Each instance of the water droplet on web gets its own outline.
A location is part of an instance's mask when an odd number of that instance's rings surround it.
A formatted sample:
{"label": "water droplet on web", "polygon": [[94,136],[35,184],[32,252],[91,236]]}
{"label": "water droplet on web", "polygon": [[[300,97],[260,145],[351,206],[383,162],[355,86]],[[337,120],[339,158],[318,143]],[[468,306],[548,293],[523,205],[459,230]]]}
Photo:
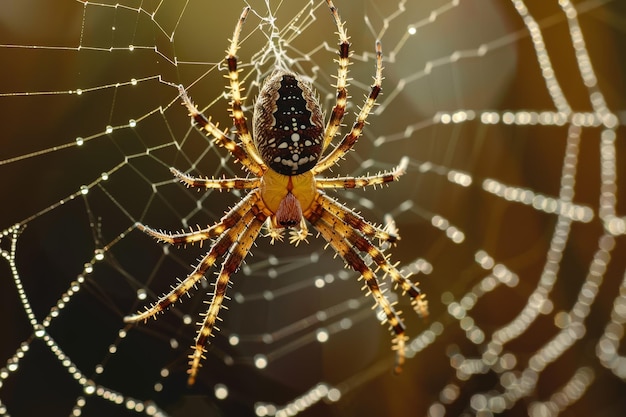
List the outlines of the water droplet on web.
{"label": "water droplet on web", "polygon": [[229,393],[227,386],[223,384],[216,384],[214,387],[214,394],[217,399],[222,400],[226,399],[228,397]]}
{"label": "water droplet on web", "polygon": [[258,354],[254,356],[254,366],[259,369],[263,369],[267,367],[268,363],[267,357],[266,356],[261,354]]}
{"label": "water droplet on web", "polygon": [[34,333],[36,337],[40,338],[43,337],[46,333],[45,329],[41,325],[37,325]]}
{"label": "water droplet on web", "polygon": [[143,288],[141,288],[137,290],[137,299],[140,300],[145,300],[147,297],[147,293],[145,289]]}

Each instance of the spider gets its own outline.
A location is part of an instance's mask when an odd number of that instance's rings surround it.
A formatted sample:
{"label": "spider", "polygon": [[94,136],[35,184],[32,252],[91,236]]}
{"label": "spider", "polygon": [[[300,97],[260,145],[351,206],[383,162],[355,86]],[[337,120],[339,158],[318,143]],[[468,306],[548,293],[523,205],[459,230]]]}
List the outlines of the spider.
{"label": "spider", "polygon": [[379,285],[376,274],[379,269],[411,298],[413,307],[422,317],[428,315],[427,303],[417,286],[398,270],[371,240],[394,244],[399,238],[392,227],[378,227],[324,193],[323,189],[347,189],[385,184],[398,179],[405,172],[408,162],[405,157],[394,170],[370,176],[325,178],[316,176],[336,164],[356,143],[381,90],[382,74],[382,50],[380,42],[376,41],[376,69],[373,85],[350,131],[335,145],[330,145],[342,123],[347,103],[347,87],[350,46],[347,32],[332,1],[326,0],[339,35],[338,65],[336,101],[326,126],[319,100],[311,85],[300,76],[287,70],[277,69],[265,80],[254,105],[251,134],[242,107],[242,84],[239,77],[237,52],[240,34],[250,8],[244,8],[235,29],[226,57],[230,90],[230,111],[238,141],[228,136],[228,129],[222,131],[199,111],[181,85],[179,92],[194,124],[207,135],[213,137],[216,144],[227,149],[243,166],[249,175],[243,178],[195,178],[171,167],[172,174],[189,187],[226,190],[236,189],[249,190],[245,197],[211,227],[177,233],[161,232],[139,223],[135,227],[160,241],[176,245],[212,240],[211,247],[192,272],[146,310],[124,318],[128,324],[144,321],[165,310],[194,288],[219,258],[224,258],[207,311],[202,318],[190,358],[187,384],[194,385],[209,339],[213,333],[231,276],[237,271],[265,224],[272,242],[283,239],[284,229],[290,229],[289,242],[296,245],[308,238],[307,221],[365,282],[364,288],[373,296],[376,305],[384,314],[392,334],[392,349],[396,351],[395,371],[399,372],[404,361],[406,337],[404,322]]}

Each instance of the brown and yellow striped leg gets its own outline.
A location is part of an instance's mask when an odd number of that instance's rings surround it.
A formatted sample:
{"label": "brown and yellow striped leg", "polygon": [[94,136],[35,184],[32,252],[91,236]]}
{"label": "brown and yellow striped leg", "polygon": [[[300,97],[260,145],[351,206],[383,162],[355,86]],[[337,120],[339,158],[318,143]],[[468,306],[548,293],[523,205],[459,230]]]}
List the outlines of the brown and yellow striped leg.
{"label": "brown and yellow striped leg", "polygon": [[317,198],[316,203],[332,214],[340,219],[344,223],[368,237],[378,239],[382,242],[396,243],[401,238],[396,234],[391,232],[385,228],[378,227],[370,223],[357,213],[347,208],[322,192],[318,192],[319,196]]}
{"label": "brown and yellow striped leg", "polygon": [[337,81],[335,86],[337,90],[336,101],[325,129],[324,139],[322,152],[327,148],[338,131],[345,113],[347,101],[347,80],[350,52],[350,45],[348,36],[343,24],[339,16],[336,8],[331,0],[327,0],[328,5],[337,27],[337,33],[339,37],[339,58],[337,62],[339,66],[337,76],[335,77]]}
{"label": "brown and yellow striped leg", "polygon": [[220,179],[210,178],[200,178],[191,176],[180,171],[175,168],[170,168],[170,171],[183,183],[188,187],[211,189],[227,190],[236,189],[252,189],[260,187],[260,180],[257,178],[224,178]]}
{"label": "brown and yellow striped leg", "polygon": [[371,87],[370,92],[355,121],[350,132],[346,134],[340,143],[313,168],[313,173],[318,174],[332,166],[348,152],[354,145],[361,135],[367,119],[375,104],[375,102],[381,90],[382,80],[382,48],[381,44],[378,40],[376,43],[376,73],[374,79],[374,83]]}
{"label": "brown and yellow striped leg", "polygon": [[239,39],[243,25],[250,10],[250,5],[244,8],[234,32],[230,45],[227,51],[226,59],[229,72],[227,76],[230,85],[231,105],[231,116],[240,139],[248,156],[265,171],[267,168],[253,143],[242,108],[242,103],[244,99],[240,94],[244,89],[239,79],[238,59],[236,55],[239,45]]}
{"label": "brown and yellow striped leg", "polygon": [[[422,294],[418,287],[398,270],[395,266],[390,263],[388,258],[364,236],[343,221],[340,216],[337,216],[327,210],[322,210],[319,214],[321,219],[346,240],[355,248],[362,252],[366,253],[371,257],[374,262],[385,274],[390,276],[393,282],[402,289],[403,294],[408,294],[411,299],[412,306],[417,313],[422,317],[428,316],[428,305],[424,294]],[[346,211],[348,210],[342,207],[342,210]]]}
{"label": "brown and yellow striped leg", "polygon": [[220,257],[224,255],[247,227],[250,222],[256,217],[256,210],[252,210],[252,205],[239,221],[236,222],[233,227],[229,229],[219,236],[209,251],[189,275],[168,293],[164,295],[154,304],[146,310],[124,318],[124,322],[129,323],[134,323],[146,320],[163,311],[176,302],[193,287],[204,277],[206,272],[215,262]]}
{"label": "brown and yellow striped leg", "polygon": [[256,239],[263,224],[264,219],[262,214],[254,217],[241,234],[225,259],[220,272],[216,281],[212,299],[209,303],[209,307],[199,328],[193,352],[190,356],[189,369],[188,385],[193,385],[202,360],[206,351],[206,345],[209,339],[212,335],[213,329],[220,330],[215,326],[215,322],[219,319],[218,314],[221,308],[230,279],[230,276],[236,272],[245,257]]}
{"label": "brown and yellow striped leg", "polygon": [[196,242],[202,242],[220,235],[238,223],[244,215],[259,201],[259,194],[254,192],[249,194],[223,216],[219,222],[207,228],[201,229],[195,231],[175,233],[158,231],[140,223],[135,224],[138,229],[156,239],[160,242],[164,242],[175,245],[192,244]]}
{"label": "brown and yellow striped leg", "polygon": [[375,175],[362,176],[358,177],[320,178],[316,179],[316,186],[321,189],[332,188],[340,188],[344,189],[355,188],[362,188],[368,186],[375,186],[395,181],[399,179],[399,177],[405,173],[408,166],[408,157],[403,157],[398,166],[389,172],[382,172]]}
{"label": "brown and yellow striped leg", "polygon": [[385,296],[383,291],[380,287],[375,274],[369,267],[362,258],[346,240],[344,235],[341,232],[334,229],[333,225],[328,223],[323,219],[325,210],[321,206],[317,206],[305,214],[307,219],[330,245],[344,260],[350,267],[360,274],[365,281],[366,287],[375,299],[375,306],[380,307],[386,316],[386,321],[389,325],[390,329],[394,335],[392,342],[392,349],[396,351],[396,360],[395,371],[400,372],[405,359],[405,343],[408,338],[405,334],[405,326],[399,314]]}
{"label": "brown and yellow striped leg", "polygon": [[228,129],[222,131],[205,116],[197,108],[191,100],[183,87],[179,85],[179,92],[184,104],[188,110],[193,123],[206,134],[214,137],[217,145],[225,148],[231,153],[236,160],[240,161],[245,168],[254,175],[260,177],[264,171],[264,165],[258,163],[246,153],[246,151],[227,135]]}

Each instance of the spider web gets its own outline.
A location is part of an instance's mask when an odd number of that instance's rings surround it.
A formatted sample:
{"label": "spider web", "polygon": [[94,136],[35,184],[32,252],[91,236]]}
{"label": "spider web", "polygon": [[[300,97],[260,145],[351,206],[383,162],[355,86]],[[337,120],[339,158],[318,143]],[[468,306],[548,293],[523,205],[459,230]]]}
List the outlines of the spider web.
{"label": "spider web", "polygon": [[168,167],[207,176],[241,176],[240,165],[191,126],[176,87],[182,83],[200,108],[223,127],[230,126],[225,86],[223,52],[242,8],[248,3],[253,9],[243,30],[240,57],[249,110],[260,83],[278,62],[312,78],[327,112],[334,103],[336,32],[325,2],[227,2],[216,7],[200,1],[47,2],[32,0],[2,4],[0,50],[4,74],[0,79],[2,208],[0,245],[1,271],[0,416],[156,415],[254,415],[258,416],[369,415],[623,415],[626,363],[623,338],[626,319],[626,218],[619,178],[624,178],[624,53],[626,11],[621,1],[510,1],[336,2],[352,41],[349,126],[374,73],[374,40],[381,39],[385,57],[383,95],[355,149],[328,175],[359,175],[389,169],[406,155],[410,166],[399,182],[378,190],[339,191],[335,196],[373,222],[393,219],[403,239],[387,252],[419,281],[430,302],[431,316],[424,322],[413,315],[405,297],[397,297],[407,324],[410,357],[401,376],[393,376],[389,336],[353,273],[317,237],[296,248],[261,238],[235,277],[221,324],[193,389],[186,386],[187,357],[212,276],[189,298],[145,325],[125,326],[121,318],[155,300],[188,271],[207,248],[161,246],[134,228],[137,221],[170,231],[211,224],[242,197],[242,193],[194,192],[173,180]]}

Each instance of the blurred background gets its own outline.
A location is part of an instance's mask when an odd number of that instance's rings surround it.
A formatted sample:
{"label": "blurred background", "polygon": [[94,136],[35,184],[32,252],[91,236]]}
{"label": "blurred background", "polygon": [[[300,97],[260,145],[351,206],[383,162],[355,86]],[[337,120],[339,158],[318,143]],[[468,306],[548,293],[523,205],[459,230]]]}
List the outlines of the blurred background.
{"label": "blurred background", "polygon": [[151,303],[189,272],[208,247],[170,248],[133,229],[137,220],[164,231],[203,227],[219,219],[243,194],[188,190],[172,178],[168,167],[203,176],[243,176],[240,164],[191,126],[176,87],[182,83],[200,109],[223,129],[230,125],[223,57],[241,10],[247,4],[253,8],[243,29],[239,56],[248,118],[259,85],[278,61],[311,79],[328,114],[334,103],[338,31],[324,1],[179,2],[175,1],[57,2],[10,0],[0,7],[0,114],[1,136],[0,287],[0,415],[21,416],[44,415],[301,416],[482,416],[625,415],[626,351],[622,340],[626,319],[624,165],[626,6],[617,0],[549,1],[335,1],[352,42],[350,104],[343,131],[347,132],[373,80],[375,39],[381,39],[384,55],[383,93],[357,146],[327,176],[363,175],[393,168],[406,155],[410,162],[406,175],[388,187],[329,193],[376,224],[391,217],[402,235],[399,244],[384,251],[426,292],[432,314],[420,320],[402,294],[388,291],[406,320],[410,356],[401,375],[394,375],[390,336],[357,278],[319,237],[311,236],[308,245],[271,244],[261,236],[240,271],[233,276],[226,309],[195,386],[186,387],[187,358],[216,268],[192,296],[147,324],[126,327],[121,318]]}

